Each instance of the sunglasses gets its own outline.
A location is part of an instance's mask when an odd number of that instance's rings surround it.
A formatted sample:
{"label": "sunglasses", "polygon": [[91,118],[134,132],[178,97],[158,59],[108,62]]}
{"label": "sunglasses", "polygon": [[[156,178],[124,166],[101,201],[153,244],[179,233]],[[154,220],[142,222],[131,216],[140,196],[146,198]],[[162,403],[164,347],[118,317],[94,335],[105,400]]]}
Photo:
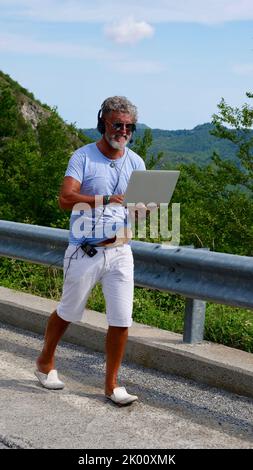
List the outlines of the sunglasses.
{"label": "sunglasses", "polygon": [[128,124],[118,122],[112,123],[110,121],[106,120],[106,122],[110,123],[110,124],[115,131],[120,131],[124,130],[125,127],[126,129],[126,131],[129,132],[134,132],[136,129],[136,125],[133,123],[126,123]]}

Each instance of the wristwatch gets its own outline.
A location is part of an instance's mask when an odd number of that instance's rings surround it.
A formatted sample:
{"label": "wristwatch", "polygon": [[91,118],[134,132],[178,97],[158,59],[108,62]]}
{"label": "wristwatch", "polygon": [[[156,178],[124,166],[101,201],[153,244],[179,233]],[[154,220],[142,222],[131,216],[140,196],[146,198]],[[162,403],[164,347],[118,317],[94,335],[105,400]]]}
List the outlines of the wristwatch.
{"label": "wristwatch", "polygon": [[108,205],[110,202],[110,195],[107,195],[103,196],[103,205]]}

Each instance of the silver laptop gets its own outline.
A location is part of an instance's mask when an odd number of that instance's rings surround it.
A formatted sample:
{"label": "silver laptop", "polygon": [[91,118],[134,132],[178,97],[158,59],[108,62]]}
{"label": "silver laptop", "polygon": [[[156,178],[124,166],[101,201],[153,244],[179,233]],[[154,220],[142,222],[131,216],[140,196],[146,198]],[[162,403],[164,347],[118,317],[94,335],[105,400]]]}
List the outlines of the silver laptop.
{"label": "silver laptop", "polygon": [[123,205],[127,205],[129,203],[142,203],[146,205],[152,203],[160,204],[161,203],[169,203],[173,194],[179,175],[180,171],[152,170],[147,170],[145,171],[133,171],[130,178],[124,198]]}

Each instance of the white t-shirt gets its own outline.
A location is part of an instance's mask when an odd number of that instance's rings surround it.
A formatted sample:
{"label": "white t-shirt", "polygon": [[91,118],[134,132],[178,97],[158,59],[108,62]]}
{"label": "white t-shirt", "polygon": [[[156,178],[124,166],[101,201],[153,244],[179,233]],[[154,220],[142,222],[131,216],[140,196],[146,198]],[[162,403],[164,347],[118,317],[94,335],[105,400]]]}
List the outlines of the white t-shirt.
{"label": "white t-shirt", "polygon": [[[130,149],[126,148],[123,156],[115,160],[108,158],[102,154],[95,143],[91,143],[76,150],[70,159],[65,176],[71,176],[81,183],[80,193],[87,195],[100,195],[124,194],[126,190],[130,176],[133,170],[145,170],[145,164],[142,158]],[[104,208],[101,205],[94,210],[85,205],[85,211],[75,206],[72,211],[70,222],[70,231],[69,244],[78,245],[85,241],[95,244],[100,242],[109,238],[113,238],[118,230],[125,225],[129,225],[128,210],[121,206],[109,205]]]}

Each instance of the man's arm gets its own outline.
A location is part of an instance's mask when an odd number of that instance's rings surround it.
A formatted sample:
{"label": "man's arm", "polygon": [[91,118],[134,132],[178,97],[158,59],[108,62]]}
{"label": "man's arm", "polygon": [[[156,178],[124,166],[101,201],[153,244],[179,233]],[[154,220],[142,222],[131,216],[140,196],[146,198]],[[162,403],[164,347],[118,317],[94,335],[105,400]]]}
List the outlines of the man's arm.
{"label": "man's arm", "polygon": [[[73,206],[78,203],[84,203],[89,204],[91,208],[95,208],[95,200],[96,202],[96,206],[103,205],[103,195],[98,195],[94,196],[90,195],[80,194],[81,184],[79,181],[72,177],[66,176],[63,181],[59,196],[59,206],[64,209],[72,210]],[[110,198],[110,203],[122,204],[124,195],[111,195]]]}
{"label": "man's arm", "polygon": [[95,201],[95,196],[91,196],[82,194],[80,194],[81,183],[73,177],[66,176],[63,181],[59,196],[59,206],[63,209],[67,209],[71,210],[76,203],[82,202],[87,203],[92,207],[94,207]]}

